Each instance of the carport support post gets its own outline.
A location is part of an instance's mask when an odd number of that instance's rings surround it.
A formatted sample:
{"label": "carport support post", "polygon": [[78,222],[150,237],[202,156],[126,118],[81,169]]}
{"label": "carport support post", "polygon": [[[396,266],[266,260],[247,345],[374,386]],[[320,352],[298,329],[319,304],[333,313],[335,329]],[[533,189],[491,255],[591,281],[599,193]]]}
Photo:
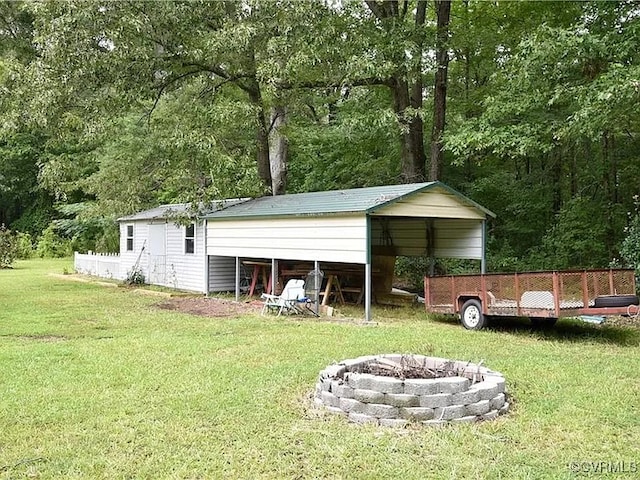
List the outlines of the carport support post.
{"label": "carport support post", "polygon": [[364,284],[365,294],[364,298],[365,308],[365,322],[370,322],[371,320],[372,283],[371,276],[372,269],[371,264],[372,260],[371,245],[371,218],[368,214],[366,217],[366,238],[365,267]]}
{"label": "carport support post", "polygon": [[320,279],[319,270],[319,263],[316,259],[314,262],[314,286],[316,290],[315,293],[315,311],[316,315],[319,315],[320,308],[319,293],[321,289],[321,285],[319,283],[319,277]]}
{"label": "carport support post", "polygon": [[235,298],[236,302],[239,301],[240,295],[240,259],[239,257],[235,257]]}
{"label": "carport support post", "polygon": [[272,257],[271,274],[272,278],[271,279],[271,291],[268,293],[275,295],[276,289],[276,284],[278,277],[278,263],[276,259]]}
{"label": "carport support post", "polygon": [[482,241],[481,262],[481,274],[485,274],[486,272],[486,240],[487,228],[487,224],[486,217],[482,222],[482,236],[481,243]]}
{"label": "carport support post", "polygon": [[371,292],[372,288],[371,275],[372,270],[370,260],[365,265],[365,321],[370,323],[371,319],[371,306],[372,296]]}

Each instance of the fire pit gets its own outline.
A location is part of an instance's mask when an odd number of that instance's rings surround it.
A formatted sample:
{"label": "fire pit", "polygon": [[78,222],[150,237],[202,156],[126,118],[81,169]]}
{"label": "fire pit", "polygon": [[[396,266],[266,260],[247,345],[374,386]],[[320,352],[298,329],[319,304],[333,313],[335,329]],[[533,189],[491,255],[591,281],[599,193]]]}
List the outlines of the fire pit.
{"label": "fire pit", "polygon": [[503,375],[478,364],[419,355],[386,354],[374,356],[365,356],[351,359],[329,366],[320,372],[316,387],[314,401],[331,412],[347,417],[350,421],[358,423],[371,423],[383,426],[403,426],[409,424],[437,425],[451,423],[492,420],[507,412],[509,408]]}

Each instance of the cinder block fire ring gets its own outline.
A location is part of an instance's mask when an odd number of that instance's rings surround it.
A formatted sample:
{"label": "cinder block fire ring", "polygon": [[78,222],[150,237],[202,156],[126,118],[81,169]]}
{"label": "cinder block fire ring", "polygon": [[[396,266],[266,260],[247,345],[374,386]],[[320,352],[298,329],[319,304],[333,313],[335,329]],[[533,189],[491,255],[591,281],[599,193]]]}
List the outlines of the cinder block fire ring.
{"label": "cinder block fire ring", "polygon": [[365,356],[347,360],[329,366],[320,372],[314,395],[314,402],[328,411],[343,416],[356,423],[370,423],[382,426],[403,426],[411,424],[438,425],[454,423],[492,420],[510,410],[504,375],[479,364],[420,355],[384,354],[373,356]]}

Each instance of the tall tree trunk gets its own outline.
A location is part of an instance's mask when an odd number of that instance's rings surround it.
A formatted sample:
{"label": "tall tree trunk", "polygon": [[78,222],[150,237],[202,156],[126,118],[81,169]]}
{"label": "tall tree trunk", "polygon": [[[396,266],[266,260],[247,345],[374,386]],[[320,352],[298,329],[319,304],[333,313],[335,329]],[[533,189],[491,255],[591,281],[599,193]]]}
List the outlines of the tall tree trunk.
{"label": "tall tree trunk", "polygon": [[286,123],[286,107],[279,105],[272,107],[270,118],[269,139],[270,148],[269,151],[272,195],[279,195],[284,194],[286,189],[287,173],[288,141],[282,131]]}
{"label": "tall tree trunk", "polygon": [[266,189],[272,189],[272,183],[270,163],[269,140],[269,133],[266,121],[264,108],[258,83],[256,81],[252,88],[247,90],[249,96],[251,101],[257,108],[256,152],[257,171],[260,179]]}
{"label": "tall tree trunk", "polygon": [[[411,183],[425,181],[425,166],[426,158],[424,150],[423,131],[423,122],[420,116],[413,112],[407,113],[408,109],[417,109],[422,106],[421,87],[414,84],[411,88],[413,96],[410,92],[410,88],[406,79],[397,77],[392,80],[392,91],[396,116],[400,125],[401,135],[401,183]],[[420,101],[416,101],[415,90],[420,89]]]}
{"label": "tall tree trunk", "polygon": [[[423,104],[422,62],[424,34],[421,28],[425,25],[427,0],[418,0],[416,4],[414,21],[415,33],[413,40],[416,48],[411,52],[415,60],[415,66],[410,69],[403,69],[384,84],[389,86],[392,92],[394,109],[400,128],[401,164],[401,183],[422,182],[426,177],[423,121],[419,114]],[[385,1],[365,0],[371,12],[383,23],[384,27],[390,29],[398,22],[403,21],[408,10],[408,2],[403,2],[401,6],[397,0]],[[402,49],[397,51],[399,66],[405,62],[406,52]]]}
{"label": "tall tree trunk", "polygon": [[433,125],[431,140],[431,160],[429,174],[429,181],[439,180],[441,175],[443,159],[443,135],[445,126],[446,108],[446,98],[448,67],[449,60],[448,49],[448,40],[451,4],[451,0],[435,0],[436,13],[437,17],[436,21],[437,25],[436,36],[436,70],[434,86],[434,102]]}

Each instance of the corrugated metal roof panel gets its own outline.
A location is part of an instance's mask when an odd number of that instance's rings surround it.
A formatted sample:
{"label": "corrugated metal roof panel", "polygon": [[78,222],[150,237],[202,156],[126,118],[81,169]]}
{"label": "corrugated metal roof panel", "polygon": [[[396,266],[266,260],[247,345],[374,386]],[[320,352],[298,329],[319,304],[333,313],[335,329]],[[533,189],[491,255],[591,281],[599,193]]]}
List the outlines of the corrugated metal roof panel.
{"label": "corrugated metal roof panel", "polygon": [[[190,203],[176,203],[163,205],[127,216],[119,218],[118,221],[154,220],[155,219],[169,219],[184,215],[193,216]],[[236,199],[216,200],[198,216],[203,216],[246,201],[249,199]]]}
{"label": "corrugated metal roof panel", "polygon": [[427,182],[423,183],[405,184],[330,191],[315,192],[261,197],[221,210],[204,215],[204,217],[213,219],[224,218],[283,216],[298,216],[325,215],[347,213],[370,213],[384,206],[415,193],[437,186],[441,187],[452,193],[462,201],[492,216],[496,216],[490,212],[461,194],[438,182]]}
{"label": "corrugated metal roof panel", "polygon": [[206,218],[251,217],[274,216],[297,216],[331,214],[357,212],[365,212],[371,209],[430,185],[430,183],[423,183],[419,184],[408,184],[329,191],[315,192],[261,197],[222,211],[215,212],[205,215]]}

